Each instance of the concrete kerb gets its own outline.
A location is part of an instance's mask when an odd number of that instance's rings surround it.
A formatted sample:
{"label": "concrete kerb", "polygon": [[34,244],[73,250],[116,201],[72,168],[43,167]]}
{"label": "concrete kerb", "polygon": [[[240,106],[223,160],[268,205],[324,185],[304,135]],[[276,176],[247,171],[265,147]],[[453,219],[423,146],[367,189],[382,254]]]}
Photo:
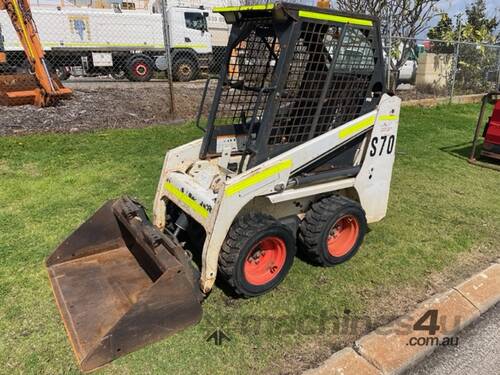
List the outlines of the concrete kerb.
{"label": "concrete kerb", "polygon": [[[454,335],[476,320],[490,308],[500,302],[500,258],[495,263],[456,286],[443,293],[438,294],[419,304],[414,310],[385,326],[381,327],[357,340],[351,347],[347,347],[335,353],[318,367],[307,371],[303,374],[311,375],[340,374],[344,375],[399,374],[412,367],[434,351],[444,340],[452,340]],[[414,325],[426,314],[435,314],[428,311],[436,311],[438,330],[431,335],[428,330],[415,330]],[[426,325],[430,324],[430,318],[425,320]]]}

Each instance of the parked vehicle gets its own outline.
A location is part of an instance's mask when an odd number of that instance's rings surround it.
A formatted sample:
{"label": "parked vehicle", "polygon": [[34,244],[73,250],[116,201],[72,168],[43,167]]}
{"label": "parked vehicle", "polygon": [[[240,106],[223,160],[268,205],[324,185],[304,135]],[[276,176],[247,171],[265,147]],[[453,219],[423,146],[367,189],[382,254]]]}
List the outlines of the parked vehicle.
{"label": "parked vehicle", "polygon": [[[132,81],[149,81],[157,70],[164,69],[164,41],[161,11],[157,3],[152,2],[147,10],[127,10],[116,7],[112,9],[79,8],[74,6],[52,8],[44,7],[33,7],[32,12],[44,49],[47,61],[53,71],[57,72],[61,79],[66,79],[71,75],[81,76],[112,75],[116,78],[127,78]],[[209,70],[212,54],[214,50],[213,42],[225,46],[227,40],[228,26],[222,21],[223,25],[212,22],[210,31],[207,19],[210,15],[209,11],[201,8],[179,7],[175,6],[167,10],[174,80],[185,81],[195,79],[201,72]],[[19,68],[26,68],[26,59],[6,12],[0,12],[0,26],[2,27],[7,58],[10,64]],[[216,37],[212,39],[212,31]]]}
{"label": "parked vehicle", "polygon": [[418,66],[418,57],[421,52],[423,52],[423,46],[417,45],[414,49],[410,50],[410,55],[404,64],[400,67],[399,71],[398,80],[398,84],[401,83],[415,84],[416,75]]}
{"label": "parked vehicle", "polygon": [[[415,84],[416,75],[418,66],[418,55],[424,51],[424,45],[417,45],[415,48],[410,50],[409,55],[407,59],[403,65],[399,67],[397,78],[397,84]],[[384,46],[384,59],[387,60],[386,46]],[[402,53],[403,46],[402,43],[399,47],[399,53]],[[396,58],[392,58],[393,64],[396,64]]]}

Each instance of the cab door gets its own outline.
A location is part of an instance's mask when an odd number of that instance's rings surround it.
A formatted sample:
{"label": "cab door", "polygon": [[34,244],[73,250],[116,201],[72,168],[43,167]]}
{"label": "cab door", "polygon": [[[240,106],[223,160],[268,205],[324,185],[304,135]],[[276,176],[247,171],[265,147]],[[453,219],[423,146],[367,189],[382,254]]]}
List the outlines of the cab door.
{"label": "cab door", "polygon": [[182,42],[177,36],[176,40],[180,42],[181,46],[173,46],[179,48],[193,48],[198,54],[212,53],[211,36],[208,30],[206,18],[208,13],[192,9],[179,11],[178,18],[182,23],[183,33],[183,38]]}

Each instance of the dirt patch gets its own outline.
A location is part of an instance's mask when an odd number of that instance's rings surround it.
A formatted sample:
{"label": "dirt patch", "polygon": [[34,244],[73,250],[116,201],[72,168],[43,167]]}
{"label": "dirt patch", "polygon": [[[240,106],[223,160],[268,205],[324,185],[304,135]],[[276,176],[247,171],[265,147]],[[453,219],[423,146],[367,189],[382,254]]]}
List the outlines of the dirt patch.
{"label": "dirt patch", "polygon": [[[176,112],[174,116],[170,112],[169,98],[167,89],[164,85],[145,87],[133,89],[103,88],[84,90],[74,90],[73,97],[69,100],[63,100],[54,107],[40,108],[29,105],[0,108],[0,135],[19,135],[31,133],[63,133],[85,131],[106,128],[138,128],[158,124],[169,124],[195,118],[197,113],[203,89],[203,85],[188,85],[176,87],[175,98]],[[209,108],[206,102],[205,109]]]}
{"label": "dirt patch", "polygon": [[[204,87],[205,81],[200,80],[184,83],[175,83],[175,114],[171,114],[168,86],[165,81],[140,83],[108,81],[92,81],[72,82],[71,86],[74,93],[71,99],[62,101],[53,107],[39,108],[29,105],[13,107],[0,107],[0,136],[11,135],[22,135],[36,133],[68,133],[109,128],[140,128],[145,126],[178,123],[196,119],[197,114]],[[430,100],[428,105],[437,104],[432,101],[436,96],[429,93],[422,93],[412,88],[405,90],[398,90],[397,94],[403,101]],[[205,101],[203,114],[207,115],[215,87],[215,81],[211,86]]]}

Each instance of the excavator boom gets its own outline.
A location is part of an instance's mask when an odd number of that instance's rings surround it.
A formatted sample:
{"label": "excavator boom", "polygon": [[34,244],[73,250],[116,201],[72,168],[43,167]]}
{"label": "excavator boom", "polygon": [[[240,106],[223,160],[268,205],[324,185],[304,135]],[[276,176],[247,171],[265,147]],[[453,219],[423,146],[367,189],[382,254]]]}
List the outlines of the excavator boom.
{"label": "excavator boom", "polygon": [[69,96],[72,91],[68,88],[64,87],[57,77],[50,73],[48,66],[31,11],[28,0],[0,0],[0,10],[6,10],[11,20],[13,26],[17,34],[31,68],[32,73],[22,74],[13,74],[0,76],[0,104],[7,105],[12,105],[33,104],[42,107],[52,105],[61,98]]}

